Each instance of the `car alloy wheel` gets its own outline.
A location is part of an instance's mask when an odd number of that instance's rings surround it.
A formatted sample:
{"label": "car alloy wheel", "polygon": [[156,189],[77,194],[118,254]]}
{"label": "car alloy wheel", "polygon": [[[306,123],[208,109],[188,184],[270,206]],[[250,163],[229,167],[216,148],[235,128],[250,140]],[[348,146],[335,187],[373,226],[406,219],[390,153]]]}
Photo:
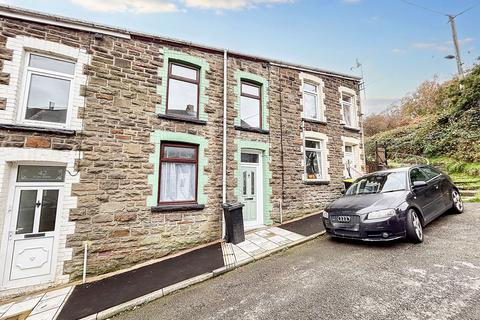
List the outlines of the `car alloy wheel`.
{"label": "car alloy wheel", "polygon": [[454,189],[452,192],[453,207],[457,213],[462,213],[464,209],[464,205],[460,195],[458,191]]}
{"label": "car alloy wheel", "polygon": [[423,239],[423,229],[419,218],[418,217],[417,213],[413,210],[412,211],[412,221],[415,232],[417,236],[420,240]]}
{"label": "car alloy wheel", "polygon": [[406,228],[407,238],[413,242],[415,243],[419,243],[423,241],[423,229],[421,220],[417,213],[414,209],[409,209],[407,213],[407,221]]}

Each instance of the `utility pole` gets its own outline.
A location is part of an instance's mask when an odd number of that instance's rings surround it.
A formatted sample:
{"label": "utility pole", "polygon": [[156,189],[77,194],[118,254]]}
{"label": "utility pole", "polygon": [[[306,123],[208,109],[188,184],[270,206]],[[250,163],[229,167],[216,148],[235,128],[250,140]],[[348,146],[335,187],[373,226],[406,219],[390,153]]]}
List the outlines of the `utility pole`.
{"label": "utility pole", "polygon": [[451,27],[453,42],[455,49],[455,57],[456,59],[459,78],[462,79],[464,76],[463,67],[461,59],[459,46],[457,34],[456,30],[455,17],[457,16],[449,15],[448,16]]}
{"label": "utility pole", "polygon": [[[464,76],[463,65],[461,60],[460,51],[457,35],[455,22],[455,18],[473,9],[478,6],[480,6],[480,1],[470,7],[462,11],[455,15],[448,14],[428,7],[414,3],[409,0],[399,0],[411,6],[417,7],[417,8],[431,12],[438,15],[447,16],[449,20],[448,22],[451,26],[451,30],[456,54],[455,55],[456,60],[457,64],[458,74],[461,80]],[[452,54],[444,58],[450,59],[454,59],[453,58]]]}

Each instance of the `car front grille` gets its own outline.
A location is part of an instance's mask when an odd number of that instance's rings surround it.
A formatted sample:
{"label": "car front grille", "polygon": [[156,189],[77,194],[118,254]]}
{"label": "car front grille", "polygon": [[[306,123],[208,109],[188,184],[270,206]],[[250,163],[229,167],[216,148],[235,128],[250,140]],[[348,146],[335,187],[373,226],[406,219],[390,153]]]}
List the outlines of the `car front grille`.
{"label": "car front grille", "polygon": [[360,222],[360,217],[356,215],[347,215],[339,214],[337,215],[331,215],[330,218],[331,222],[334,223],[338,223],[348,225],[352,225],[359,224]]}

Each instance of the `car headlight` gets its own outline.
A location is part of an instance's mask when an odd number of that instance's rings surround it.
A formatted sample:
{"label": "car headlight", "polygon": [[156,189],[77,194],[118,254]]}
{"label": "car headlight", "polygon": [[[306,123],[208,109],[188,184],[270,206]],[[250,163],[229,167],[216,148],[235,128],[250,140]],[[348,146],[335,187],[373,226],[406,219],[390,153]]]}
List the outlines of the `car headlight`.
{"label": "car headlight", "polygon": [[387,218],[392,217],[396,215],[396,213],[395,209],[387,209],[383,210],[375,211],[368,213],[367,219],[370,220]]}
{"label": "car headlight", "polygon": [[324,210],[322,213],[323,217],[323,218],[328,219],[329,217],[329,213],[328,212]]}

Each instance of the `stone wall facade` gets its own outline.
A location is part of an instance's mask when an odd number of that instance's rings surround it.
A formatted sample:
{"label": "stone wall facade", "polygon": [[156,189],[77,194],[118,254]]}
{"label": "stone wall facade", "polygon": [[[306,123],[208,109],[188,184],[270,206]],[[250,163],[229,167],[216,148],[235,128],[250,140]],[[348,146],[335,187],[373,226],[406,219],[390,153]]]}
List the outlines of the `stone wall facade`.
{"label": "stone wall facade", "polygon": [[[72,280],[79,278],[82,272],[84,242],[89,242],[88,275],[99,275],[207,243],[221,238],[223,98],[223,52],[198,46],[191,46],[154,37],[132,34],[127,38],[3,17],[0,21],[0,69],[15,57],[7,47],[8,38],[29,37],[57,43],[81,50],[90,56],[83,70],[86,80],[81,91],[84,102],[78,106],[75,117],[81,120],[82,128],[47,129],[28,127],[11,122],[0,123],[0,152],[14,148],[79,152],[75,164],[78,175],[69,195],[77,199],[76,207],[69,209],[68,223],[74,227],[74,232],[66,236],[66,248],[71,249],[71,259],[64,261],[63,275]],[[316,71],[299,70],[291,66],[281,66],[266,60],[233,54],[228,59],[227,201],[238,201],[238,153],[242,145],[266,145],[265,194],[265,224],[278,223],[322,210],[327,203],[340,195],[343,176],[343,136],[362,140],[361,130],[346,129],[342,124],[339,87],[349,87],[358,94],[359,80]],[[200,141],[203,163],[199,168],[202,183],[201,208],[189,209],[157,207],[159,141],[176,140]],[[166,99],[164,91],[167,58],[189,59],[202,62],[203,78],[202,123],[184,121],[162,117],[162,106]],[[262,133],[236,129],[239,74],[256,76],[267,81],[266,122]],[[326,143],[329,181],[311,183],[303,180],[304,168],[303,136],[305,131],[322,133],[329,139]],[[326,122],[302,121],[302,82],[300,76],[302,72],[316,74],[324,83]],[[5,97],[0,97],[0,119],[8,104]],[[2,70],[0,84],[9,85],[9,74]],[[6,199],[10,190],[6,181],[0,195]],[[361,107],[357,99],[359,121],[361,125]],[[363,151],[358,155],[363,159]]]}

